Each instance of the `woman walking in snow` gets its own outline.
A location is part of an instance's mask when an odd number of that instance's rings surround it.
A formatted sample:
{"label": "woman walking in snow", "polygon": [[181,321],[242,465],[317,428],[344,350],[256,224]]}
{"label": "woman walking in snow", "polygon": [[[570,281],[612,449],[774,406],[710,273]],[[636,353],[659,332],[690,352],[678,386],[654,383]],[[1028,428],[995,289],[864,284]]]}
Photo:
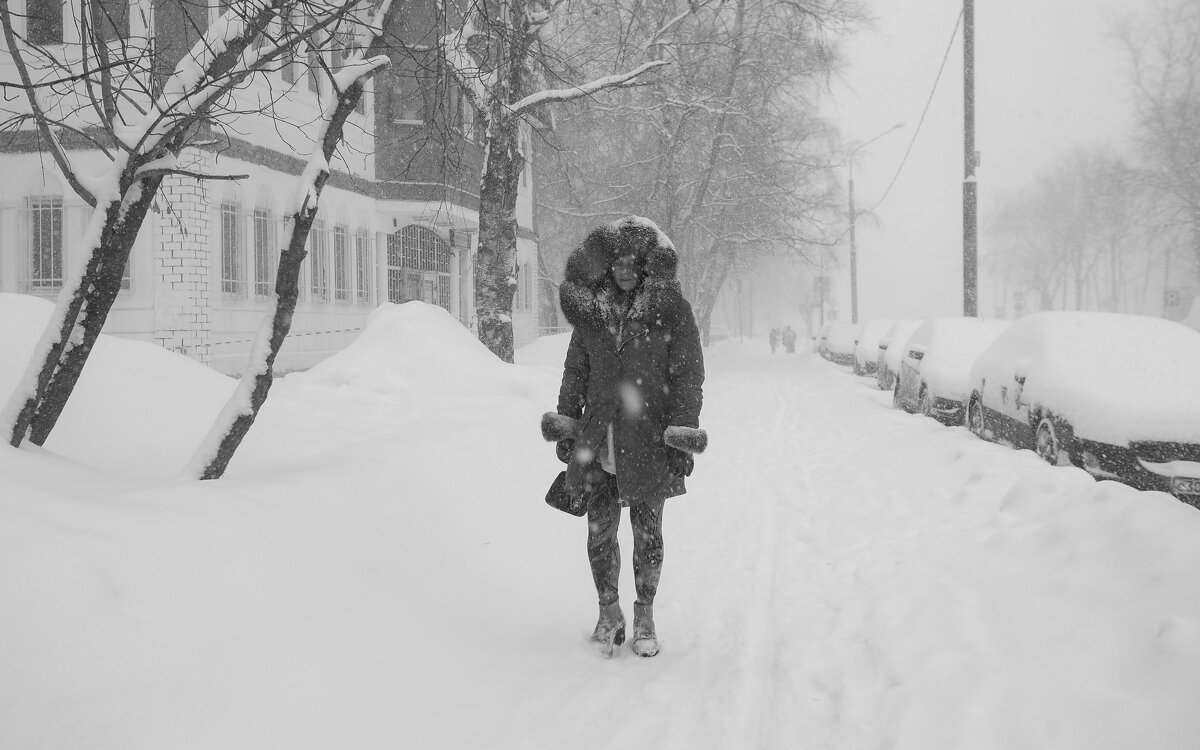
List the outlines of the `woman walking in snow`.
{"label": "woman walking in snow", "polygon": [[599,604],[599,617],[590,640],[607,656],[625,640],[625,619],[618,600],[620,560],[617,532],[622,507],[628,507],[634,538],[633,565],[637,598],[633,608],[632,650],[640,656],[654,656],[659,650],[653,617],[653,605],[663,560],[662,517],[665,499],[685,493],[684,477],[692,472],[693,454],[704,451],[708,436],[699,426],[704,375],[703,354],[691,305],[684,299],[676,276],[677,254],[670,240],[648,219],[631,217],[594,229],[569,256],[559,298],[564,315],[574,327],[565,362],[557,410],[542,417],[543,437],[558,442],[559,458],[567,463],[565,492],[585,499],[589,526],[587,549]]}

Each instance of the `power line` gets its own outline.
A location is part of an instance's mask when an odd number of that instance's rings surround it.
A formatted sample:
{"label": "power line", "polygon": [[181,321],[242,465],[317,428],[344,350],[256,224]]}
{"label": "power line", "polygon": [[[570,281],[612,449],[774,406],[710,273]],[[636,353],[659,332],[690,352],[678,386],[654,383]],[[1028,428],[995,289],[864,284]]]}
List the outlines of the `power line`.
{"label": "power line", "polygon": [[894,175],[883,194],[871,209],[871,213],[877,210],[893,188],[910,154],[928,113],[934,96],[943,73],[963,18],[963,10],[960,9],[938,72],[910,142]]}

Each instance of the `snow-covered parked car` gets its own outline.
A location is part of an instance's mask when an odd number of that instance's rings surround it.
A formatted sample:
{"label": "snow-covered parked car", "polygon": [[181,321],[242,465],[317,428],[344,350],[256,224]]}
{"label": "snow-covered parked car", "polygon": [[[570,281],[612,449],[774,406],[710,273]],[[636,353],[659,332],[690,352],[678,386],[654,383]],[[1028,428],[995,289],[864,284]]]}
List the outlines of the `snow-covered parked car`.
{"label": "snow-covered parked car", "polygon": [[1042,458],[1055,465],[1075,464],[1098,478],[1116,479],[1137,488],[1165,490],[1193,504],[1200,504],[1200,333],[1177,323],[1157,318],[1110,313],[1042,312],[1016,322],[977,358],[971,372],[967,427],[981,437],[1035,450]]}
{"label": "snow-covered parked car", "polygon": [[862,325],[858,334],[854,352],[854,372],[858,375],[869,376],[875,373],[878,361],[878,345],[880,340],[892,326],[894,319],[873,319]]}
{"label": "snow-covered parked car", "polygon": [[854,350],[860,325],[843,322],[827,323],[828,329],[819,343],[818,350],[823,358],[840,365],[854,365]]}
{"label": "snow-covered parked car", "polygon": [[1003,321],[956,317],[939,317],[926,320],[916,329],[905,345],[892,404],[897,408],[930,416],[947,425],[962,424],[967,397],[970,392],[970,373],[975,360],[1010,323]]}
{"label": "snow-covered parked car", "polygon": [[904,352],[904,347],[914,332],[922,323],[924,319],[902,319],[896,321],[879,341],[878,346],[877,364],[875,372],[877,386],[882,390],[893,390],[896,384],[901,359]]}

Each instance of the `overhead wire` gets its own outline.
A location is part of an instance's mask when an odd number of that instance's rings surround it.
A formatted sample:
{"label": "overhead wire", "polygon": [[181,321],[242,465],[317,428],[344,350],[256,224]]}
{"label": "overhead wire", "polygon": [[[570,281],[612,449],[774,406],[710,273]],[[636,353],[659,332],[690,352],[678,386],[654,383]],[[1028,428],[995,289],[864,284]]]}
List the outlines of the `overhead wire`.
{"label": "overhead wire", "polygon": [[890,182],[882,195],[871,209],[869,213],[875,212],[889,194],[896,183],[906,163],[928,113],[933,99],[946,66],[951,51],[963,18],[964,11],[960,9],[936,77],[920,117],[904,154]]}

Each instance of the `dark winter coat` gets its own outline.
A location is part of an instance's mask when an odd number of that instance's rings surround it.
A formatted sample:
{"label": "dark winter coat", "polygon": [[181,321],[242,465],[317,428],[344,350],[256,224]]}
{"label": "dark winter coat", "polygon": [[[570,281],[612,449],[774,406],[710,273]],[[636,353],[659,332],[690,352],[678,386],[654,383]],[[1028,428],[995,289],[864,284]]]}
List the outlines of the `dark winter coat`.
{"label": "dark winter coat", "polygon": [[[692,308],[684,298],[676,275],[677,253],[668,239],[648,220],[632,218],[595,229],[569,257],[559,299],[565,316],[574,327],[567,354],[556,413],[543,417],[543,435],[550,441],[572,436],[575,441],[566,472],[566,492],[578,495],[599,475],[600,455],[607,440],[607,425],[613,424],[616,474],[621,502],[633,505],[683,494],[686,490],[682,473],[670,471],[684,456],[675,452],[699,453],[706,447],[707,435],[699,426],[704,376],[703,354]],[[615,301],[620,295],[610,271],[613,261],[633,252],[642,268],[643,279],[625,316]]]}

